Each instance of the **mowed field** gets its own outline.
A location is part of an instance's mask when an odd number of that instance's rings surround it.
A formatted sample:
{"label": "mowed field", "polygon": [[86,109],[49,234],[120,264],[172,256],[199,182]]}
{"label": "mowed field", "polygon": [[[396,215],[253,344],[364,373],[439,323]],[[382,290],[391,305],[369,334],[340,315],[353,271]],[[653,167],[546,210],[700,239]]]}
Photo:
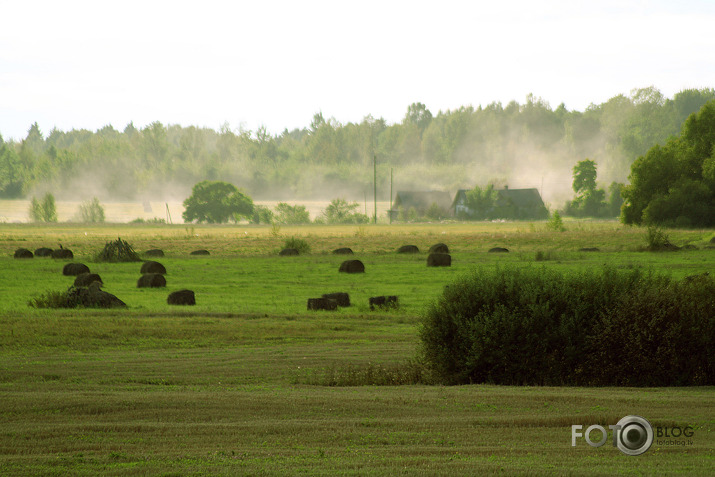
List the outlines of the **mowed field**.
{"label": "mowed field", "polygon": [[[672,243],[696,245],[697,250],[657,253],[639,251],[645,244],[645,230],[607,222],[566,222],[567,232],[549,232],[543,223],[505,223],[281,227],[245,226],[1,224],[0,232],[0,475],[395,475],[554,475],[711,475],[715,464],[715,388],[607,388],[405,385],[362,385],[375,377],[408,372],[419,352],[419,323],[424,310],[450,282],[471,269],[510,266],[555,268],[567,273],[605,266],[650,269],[680,278],[703,272],[715,273],[715,250],[706,248],[715,230],[669,230]],[[104,289],[129,304],[126,310],[37,310],[26,305],[31,298],[49,290],[65,290],[73,281],[60,273],[65,262],[48,259],[14,260],[15,248],[57,247],[60,243],[104,279]],[[571,447],[571,424],[613,424],[630,414],[645,416],[655,426],[693,426],[692,445],[657,445],[640,457],[628,457],[609,444],[595,449],[582,441]],[[140,252],[156,247],[166,251],[167,289],[137,289],[140,263],[114,264],[92,262],[104,243],[120,236]],[[333,312],[307,312],[306,299],[337,291],[349,292],[353,306]],[[342,257],[329,253],[337,247],[351,247],[366,266],[366,274],[338,274]],[[438,241],[449,245],[453,263],[451,268],[426,268],[427,248]],[[165,303],[168,292],[184,288],[196,291],[196,307],[170,307]],[[293,236],[309,243],[312,253],[296,257],[278,257],[284,241]],[[399,309],[371,312],[367,298],[377,295],[399,295]],[[416,244],[422,252],[413,256],[394,253],[404,244]],[[209,249],[209,257],[191,257],[190,250]],[[508,254],[487,253],[494,246],[508,247]],[[577,252],[580,247],[598,247],[600,252]],[[537,251],[548,260],[535,261]]]}

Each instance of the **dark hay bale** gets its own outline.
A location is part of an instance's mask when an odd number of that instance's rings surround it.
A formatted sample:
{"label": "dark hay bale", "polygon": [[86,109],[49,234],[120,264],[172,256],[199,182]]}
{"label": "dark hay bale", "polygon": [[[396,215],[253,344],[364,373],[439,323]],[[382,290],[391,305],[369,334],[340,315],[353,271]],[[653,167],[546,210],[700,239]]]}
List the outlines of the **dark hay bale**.
{"label": "dark hay bale", "polygon": [[600,252],[600,250],[598,248],[594,247],[584,247],[577,250],[580,252]]}
{"label": "dark hay bale", "polygon": [[370,297],[369,302],[370,310],[375,310],[376,307],[381,309],[396,308],[398,307],[398,296],[378,296],[376,297]]}
{"label": "dark hay bale", "polygon": [[353,252],[351,248],[343,247],[345,248],[339,248],[332,251],[333,254],[344,255],[353,255]]}
{"label": "dark hay bale", "polygon": [[166,274],[167,272],[165,267],[161,263],[154,261],[145,261],[141,267],[140,273],[145,274],[151,274],[149,273],[158,274]]}
{"label": "dark hay bale", "polygon": [[331,299],[322,297],[323,298],[309,298],[307,304],[307,310],[326,310],[331,311],[337,309],[338,303],[336,300]]}
{"label": "dark hay bale", "polygon": [[279,253],[280,256],[295,256],[299,255],[299,251],[297,249],[293,248],[286,248],[282,250]]}
{"label": "dark hay bale", "polygon": [[336,301],[338,306],[343,307],[350,307],[350,301],[349,294],[344,292],[337,292],[335,293],[323,294],[322,297],[328,299]]}
{"label": "dark hay bale", "polygon": [[86,287],[91,285],[94,281],[104,284],[101,278],[98,274],[92,273],[82,273],[77,275],[74,282],[74,287]]}
{"label": "dark hay bale", "polygon": [[200,250],[195,250],[191,252],[190,251],[190,255],[210,255],[210,253],[208,250],[202,249],[198,249]]}
{"label": "dark hay bale", "polygon": [[444,253],[430,253],[427,259],[427,267],[451,267],[451,255]]}
{"label": "dark hay bale", "polygon": [[158,249],[152,249],[145,252],[145,255],[149,257],[162,257],[164,256],[164,252],[162,250]]}
{"label": "dark hay bale", "polygon": [[118,240],[107,242],[102,251],[97,254],[96,260],[102,262],[138,262],[142,260],[130,244],[118,237]]}
{"label": "dark hay bale", "polygon": [[24,248],[18,248],[14,253],[14,258],[17,259],[30,259],[34,257],[33,253],[29,250]]}
{"label": "dark hay bale", "polygon": [[494,247],[487,252],[492,253],[508,253],[509,251],[508,249],[501,247]]}
{"label": "dark hay bale", "polygon": [[364,273],[365,269],[364,264],[359,260],[349,260],[342,262],[339,268],[339,272],[350,273]]}
{"label": "dark hay bale", "polygon": [[56,259],[73,259],[74,257],[73,253],[71,250],[62,248],[61,249],[57,249],[53,250],[51,254],[51,258]]}
{"label": "dark hay bale", "polygon": [[69,263],[64,266],[62,271],[63,275],[70,276],[77,276],[86,273],[90,273],[90,270],[88,266],[82,263]]}
{"label": "dark hay bale", "polygon": [[439,244],[432,245],[429,250],[429,253],[434,253],[449,254],[449,250],[447,245],[443,243],[437,243]]}
{"label": "dark hay bale", "polygon": [[698,250],[698,247],[692,244],[687,244],[682,247],[683,250]]}
{"label": "dark hay bale", "polygon": [[140,277],[137,283],[137,288],[157,288],[166,286],[166,279],[162,274],[158,273],[146,273]]}
{"label": "dark hay bale", "polygon": [[127,306],[123,301],[119,299],[114,295],[101,290],[99,282],[94,282],[86,287],[71,287],[68,291],[68,302],[74,306],[94,307],[105,308],[126,308]]}
{"label": "dark hay bale", "polygon": [[413,245],[402,245],[397,251],[397,253],[404,253],[406,254],[419,253],[419,249],[417,246]]}
{"label": "dark hay bale", "polygon": [[194,291],[186,289],[177,291],[173,292],[168,295],[167,302],[170,305],[196,305]]}
{"label": "dark hay bale", "polygon": [[41,247],[37,249],[36,249],[34,253],[36,257],[50,257],[52,254],[53,250],[49,248],[45,247]]}

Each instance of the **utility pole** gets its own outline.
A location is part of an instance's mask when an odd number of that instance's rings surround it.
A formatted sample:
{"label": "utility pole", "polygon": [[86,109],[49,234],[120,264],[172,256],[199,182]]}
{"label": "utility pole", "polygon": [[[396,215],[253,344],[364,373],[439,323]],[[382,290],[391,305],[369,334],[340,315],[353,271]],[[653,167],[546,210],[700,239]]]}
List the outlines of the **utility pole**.
{"label": "utility pole", "polygon": [[373,155],[374,175],[374,223],[377,224],[377,194],[376,179],[377,175],[376,162],[376,155]]}
{"label": "utility pole", "polygon": [[393,209],[392,203],[393,193],[393,170],[391,167],[390,172],[390,208],[388,212],[389,218],[389,222],[391,225],[392,221],[392,217],[393,213],[392,209]]}

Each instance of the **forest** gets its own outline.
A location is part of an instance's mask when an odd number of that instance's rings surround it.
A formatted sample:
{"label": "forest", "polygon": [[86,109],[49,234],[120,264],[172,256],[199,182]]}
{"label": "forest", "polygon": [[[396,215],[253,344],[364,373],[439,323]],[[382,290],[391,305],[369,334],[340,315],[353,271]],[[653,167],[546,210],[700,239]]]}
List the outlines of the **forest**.
{"label": "forest", "polygon": [[436,112],[419,102],[409,105],[402,121],[393,125],[369,115],[358,123],[342,123],[317,111],[308,127],[274,134],[261,127],[254,131],[223,124],[218,131],[203,127],[174,125],[155,122],[139,129],[129,122],[121,131],[110,124],[94,132],[82,129],[41,131],[36,123],[31,125],[24,140],[0,140],[0,198],[24,198],[51,192],[58,200],[98,198],[105,200],[185,200],[194,184],[203,180],[223,180],[234,184],[253,198],[266,200],[346,198],[359,201],[373,186],[373,158],[377,162],[379,200],[389,199],[391,169],[394,173],[395,190],[450,190],[499,183],[517,187],[541,187],[545,201],[559,207],[574,196],[571,188],[574,163],[588,159],[596,164],[599,184],[602,188],[615,181],[627,183],[632,163],[651,149],[679,133],[686,118],[715,97],[715,89],[685,89],[669,99],[653,86],[618,95],[601,104],[592,104],[583,111],[568,110],[563,103],[554,108],[540,98],[528,94],[525,102],[495,103]]}

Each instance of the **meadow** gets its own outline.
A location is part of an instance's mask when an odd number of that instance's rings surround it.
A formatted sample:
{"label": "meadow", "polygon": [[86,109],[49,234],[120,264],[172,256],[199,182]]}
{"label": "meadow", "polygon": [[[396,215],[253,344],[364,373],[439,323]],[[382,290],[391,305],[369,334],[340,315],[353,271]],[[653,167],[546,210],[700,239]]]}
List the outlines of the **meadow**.
{"label": "meadow", "polygon": [[[513,266],[556,268],[567,273],[602,266],[649,269],[681,278],[715,270],[715,250],[708,249],[713,230],[668,230],[671,243],[696,245],[697,249],[657,253],[645,252],[645,230],[607,221],[566,221],[567,232],[548,231],[544,223],[449,223],[394,225],[277,227],[240,225],[222,226],[160,225],[0,224],[0,475],[295,475],[492,474],[525,475],[563,474],[576,475],[710,475],[715,465],[715,392],[711,387],[645,388],[508,387],[491,385],[441,386],[428,382],[396,385],[419,366],[419,324],[425,307],[453,280],[473,268]],[[57,247],[60,243],[104,279],[104,289],[128,303],[126,310],[51,310],[30,308],[27,301],[45,291],[66,289],[73,281],[60,273],[65,262],[50,259],[14,260],[11,254],[18,248]],[[629,458],[613,447],[571,446],[571,424],[613,424],[630,414],[646,416],[654,426],[693,426],[692,445],[655,444],[642,456]],[[168,283],[166,289],[137,289],[140,264],[95,263],[93,257],[106,242],[121,237],[140,251],[163,248]],[[349,292],[353,306],[332,312],[306,311],[306,299],[337,291]],[[342,257],[329,253],[337,247],[351,247],[366,266],[366,274],[338,274]],[[452,268],[426,268],[426,250],[437,241],[447,243],[452,255]],[[196,291],[196,306],[172,308],[166,304],[167,293],[184,287]],[[286,238],[303,238],[311,247],[311,254],[294,257],[277,256]],[[370,311],[367,298],[377,295],[399,295],[399,309]],[[416,244],[422,252],[413,256],[394,253],[403,244]],[[190,250],[210,249],[210,257],[191,257]],[[495,246],[508,247],[509,254],[486,253]],[[395,376],[393,385],[381,385],[381,378]],[[601,252],[578,252],[580,247],[598,247]]]}

